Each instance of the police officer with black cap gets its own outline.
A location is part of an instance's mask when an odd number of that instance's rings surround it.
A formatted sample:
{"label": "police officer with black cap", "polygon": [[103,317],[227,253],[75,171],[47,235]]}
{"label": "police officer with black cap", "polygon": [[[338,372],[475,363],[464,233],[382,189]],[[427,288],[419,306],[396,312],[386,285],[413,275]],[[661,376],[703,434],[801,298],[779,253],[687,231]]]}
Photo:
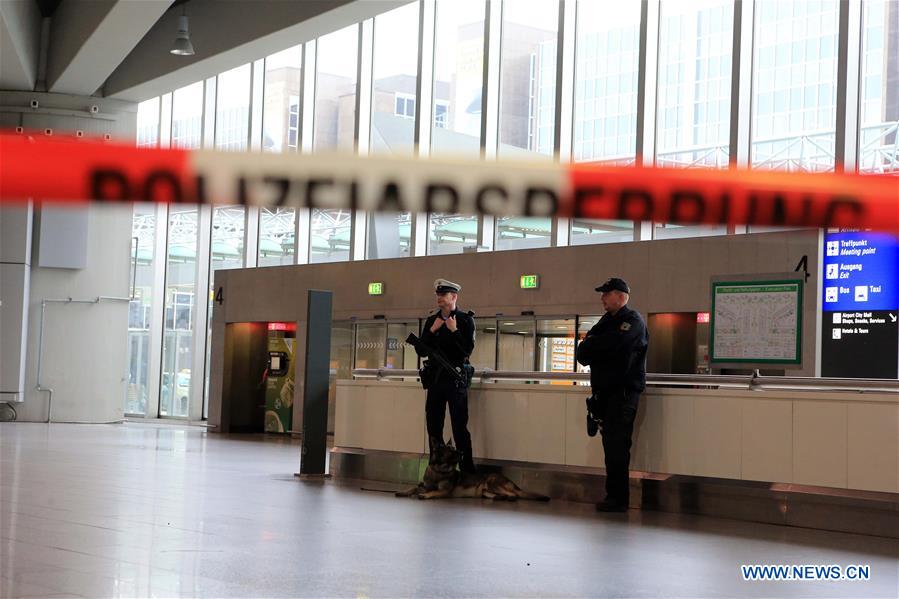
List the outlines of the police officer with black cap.
{"label": "police officer with black cap", "polygon": [[629,465],[633,428],[640,394],[645,388],[648,335],[645,323],[640,313],[627,307],[630,291],[626,282],[619,278],[611,278],[594,290],[602,294],[601,300],[606,313],[577,346],[576,359],[581,365],[590,367],[592,395],[587,401],[587,431],[589,436],[595,436],[601,430],[606,470],[606,498],[596,506],[600,512],[626,512],[629,504]]}
{"label": "police officer with black cap", "polygon": [[[459,284],[443,279],[437,279],[434,283],[438,311],[426,319],[420,339],[423,345],[438,350],[454,368],[471,368],[467,361],[475,346],[475,323],[470,313],[460,311],[457,307],[458,292],[462,290]],[[436,443],[442,443],[446,406],[449,405],[453,436],[460,457],[459,466],[462,471],[476,473],[472,455],[471,437],[467,428],[468,420],[468,384],[441,367],[432,365],[435,371],[427,389],[426,412],[427,431],[432,452]]]}

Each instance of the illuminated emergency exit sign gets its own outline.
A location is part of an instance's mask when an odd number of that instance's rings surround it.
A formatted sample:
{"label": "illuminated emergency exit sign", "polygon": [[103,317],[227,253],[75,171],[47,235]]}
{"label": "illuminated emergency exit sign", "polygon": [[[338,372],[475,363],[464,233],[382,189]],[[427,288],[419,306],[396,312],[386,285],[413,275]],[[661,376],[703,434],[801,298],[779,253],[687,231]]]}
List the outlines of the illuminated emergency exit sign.
{"label": "illuminated emergency exit sign", "polygon": [[525,289],[537,289],[539,286],[539,275],[522,275],[520,278],[520,288]]}
{"label": "illuminated emergency exit sign", "polygon": [[378,295],[383,295],[384,291],[384,286],[383,282],[373,282],[368,284],[368,294],[373,296]]}

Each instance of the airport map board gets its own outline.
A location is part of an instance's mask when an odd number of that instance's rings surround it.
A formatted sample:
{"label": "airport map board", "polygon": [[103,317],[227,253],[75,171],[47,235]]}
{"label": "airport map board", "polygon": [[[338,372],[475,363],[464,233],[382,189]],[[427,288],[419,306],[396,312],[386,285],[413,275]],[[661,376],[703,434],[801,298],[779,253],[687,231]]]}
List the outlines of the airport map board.
{"label": "airport map board", "polygon": [[803,279],[743,281],[712,281],[712,307],[710,329],[710,360],[712,364],[771,365],[792,365],[801,366]]}

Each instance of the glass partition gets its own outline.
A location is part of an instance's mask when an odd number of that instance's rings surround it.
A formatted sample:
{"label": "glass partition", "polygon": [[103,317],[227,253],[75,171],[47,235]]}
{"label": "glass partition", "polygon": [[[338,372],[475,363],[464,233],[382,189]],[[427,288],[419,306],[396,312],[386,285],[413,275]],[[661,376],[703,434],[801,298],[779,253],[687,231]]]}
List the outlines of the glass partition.
{"label": "glass partition", "polygon": [[352,379],[354,339],[354,325],[350,322],[333,322],[331,330],[331,340],[330,369],[335,372],[337,379],[344,380]]}
{"label": "glass partition", "polygon": [[419,334],[419,321],[415,321],[387,324],[386,353],[386,359],[385,368],[402,369],[410,369],[414,370],[418,368],[418,357],[413,347],[405,342],[410,333]]}
{"label": "glass partition", "polygon": [[386,323],[364,323],[356,325],[355,353],[354,368],[359,369],[377,369],[385,367]]}
{"label": "glass partition", "polygon": [[469,359],[471,364],[477,369],[487,369],[496,370],[496,356],[497,322],[495,318],[477,318],[476,316],[475,321],[476,332],[475,347],[473,352]]}
{"label": "glass partition", "polygon": [[548,372],[571,373],[575,371],[574,351],[575,347],[575,318],[558,318],[556,319],[537,319],[536,326],[537,370],[541,372]]}
{"label": "glass partition", "polygon": [[498,345],[497,370],[514,371],[534,371],[536,366],[535,351],[535,318],[517,319],[505,319],[501,316],[498,321]]}

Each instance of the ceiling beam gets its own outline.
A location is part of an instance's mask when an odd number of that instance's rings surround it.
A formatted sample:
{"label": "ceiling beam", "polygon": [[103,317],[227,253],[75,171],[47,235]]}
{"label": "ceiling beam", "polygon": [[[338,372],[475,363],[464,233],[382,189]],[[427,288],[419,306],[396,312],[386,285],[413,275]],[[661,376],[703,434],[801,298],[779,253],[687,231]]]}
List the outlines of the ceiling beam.
{"label": "ceiling beam", "polygon": [[133,101],[141,101],[195,82],[350,25],[405,4],[412,0],[328,0],[306,1],[262,0],[192,0],[182,6],[190,20],[190,35],[196,54],[192,56],[177,56],[169,54],[177,29],[177,17],[181,15],[181,7],[171,10],[153,27],[109,78],[103,88],[103,96]]}
{"label": "ceiling beam", "polygon": [[0,89],[15,91],[33,91],[36,84],[40,49],[41,15],[37,4],[32,0],[1,0],[0,5]]}
{"label": "ceiling beam", "polygon": [[60,4],[51,20],[51,38],[47,67],[48,90],[55,93],[93,95],[172,4],[173,0],[92,0],[88,2],[70,0]]}

